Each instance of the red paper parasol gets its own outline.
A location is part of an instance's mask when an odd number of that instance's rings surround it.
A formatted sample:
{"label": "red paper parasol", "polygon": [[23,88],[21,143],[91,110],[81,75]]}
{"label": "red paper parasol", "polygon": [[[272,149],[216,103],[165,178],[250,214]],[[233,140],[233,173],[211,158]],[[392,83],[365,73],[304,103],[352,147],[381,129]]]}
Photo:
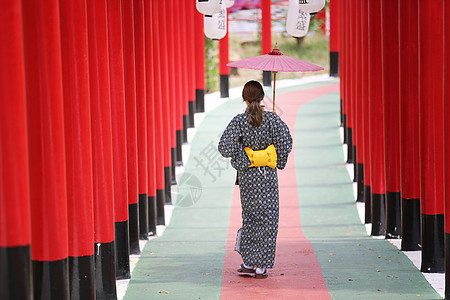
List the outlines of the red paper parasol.
{"label": "red paper parasol", "polygon": [[277,72],[294,72],[317,71],[324,70],[322,67],[294,58],[285,55],[280,52],[277,45],[276,45],[272,51],[267,54],[249,58],[237,61],[227,64],[227,66],[240,68],[260,70],[266,71],[270,71],[274,74],[273,97],[273,112],[275,112],[275,90],[276,76]]}

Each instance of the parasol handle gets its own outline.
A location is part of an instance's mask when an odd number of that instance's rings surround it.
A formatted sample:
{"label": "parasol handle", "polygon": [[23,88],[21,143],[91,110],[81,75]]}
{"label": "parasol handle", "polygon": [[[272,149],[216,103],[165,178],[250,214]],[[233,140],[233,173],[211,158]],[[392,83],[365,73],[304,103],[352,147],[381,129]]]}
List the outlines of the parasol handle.
{"label": "parasol handle", "polygon": [[277,71],[274,71],[272,72],[274,76],[273,91],[273,112],[276,113],[275,110],[275,91],[276,77]]}

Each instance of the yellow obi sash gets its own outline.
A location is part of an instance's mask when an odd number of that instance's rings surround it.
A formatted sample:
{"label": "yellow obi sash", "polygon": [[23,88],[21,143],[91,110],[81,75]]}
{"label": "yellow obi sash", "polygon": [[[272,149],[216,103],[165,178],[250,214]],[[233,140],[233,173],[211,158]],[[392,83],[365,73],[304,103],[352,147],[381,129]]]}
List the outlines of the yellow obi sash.
{"label": "yellow obi sash", "polygon": [[273,144],[272,144],[263,150],[255,151],[248,147],[245,147],[245,150],[252,164],[248,168],[253,167],[268,166],[273,169],[276,168],[277,159],[277,155],[276,150]]}

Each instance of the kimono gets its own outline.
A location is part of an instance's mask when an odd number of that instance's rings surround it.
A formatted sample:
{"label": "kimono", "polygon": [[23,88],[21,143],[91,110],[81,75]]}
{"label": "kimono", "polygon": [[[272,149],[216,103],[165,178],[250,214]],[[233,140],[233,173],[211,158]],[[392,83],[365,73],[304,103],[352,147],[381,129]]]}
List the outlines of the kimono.
{"label": "kimono", "polygon": [[[286,165],[288,156],[292,148],[292,138],[286,124],[274,113],[265,111],[263,121],[259,128],[250,125],[247,111],[234,117],[226,128],[219,141],[218,149],[222,156],[231,158],[231,166],[237,170],[237,180],[239,185],[242,210],[242,227],[238,232],[235,250],[241,254],[244,263],[248,266],[263,268],[272,268],[274,264],[279,213],[279,198],[277,169],[283,169]],[[249,147],[254,151],[266,149],[272,143],[275,147],[277,154],[277,168],[273,169],[267,166],[249,168],[251,163],[244,148]]]}

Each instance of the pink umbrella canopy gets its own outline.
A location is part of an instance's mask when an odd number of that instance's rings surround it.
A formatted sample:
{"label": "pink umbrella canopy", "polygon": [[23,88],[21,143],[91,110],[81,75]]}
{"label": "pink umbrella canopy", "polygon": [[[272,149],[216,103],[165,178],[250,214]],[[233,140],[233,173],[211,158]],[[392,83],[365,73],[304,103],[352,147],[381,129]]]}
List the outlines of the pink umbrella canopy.
{"label": "pink umbrella canopy", "polygon": [[285,55],[280,52],[276,45],[275,48],[270,52],[268,54],[244,59],[227,64],[228,66],[233,67],[259,70],[277,72],[296,72],[315,71],[319,71],[324,70],[323,68],[314,64],[310,63],[294,58]]}
{"label": "pink umbrella canopy", "polygon": [[276,72],[295,72],[316,71],[320,71],[325,69],[314,64],[310,63],[294,58],[285,55],[280,52],[277,45],[276,45],[272,51],[267,54],[249,58],[233,62],[227,64],[227,66],[240,68],[260,70],[267,71],[272,71],[274,75],[273,94],[273,112],[275,112],[275,94]]}

